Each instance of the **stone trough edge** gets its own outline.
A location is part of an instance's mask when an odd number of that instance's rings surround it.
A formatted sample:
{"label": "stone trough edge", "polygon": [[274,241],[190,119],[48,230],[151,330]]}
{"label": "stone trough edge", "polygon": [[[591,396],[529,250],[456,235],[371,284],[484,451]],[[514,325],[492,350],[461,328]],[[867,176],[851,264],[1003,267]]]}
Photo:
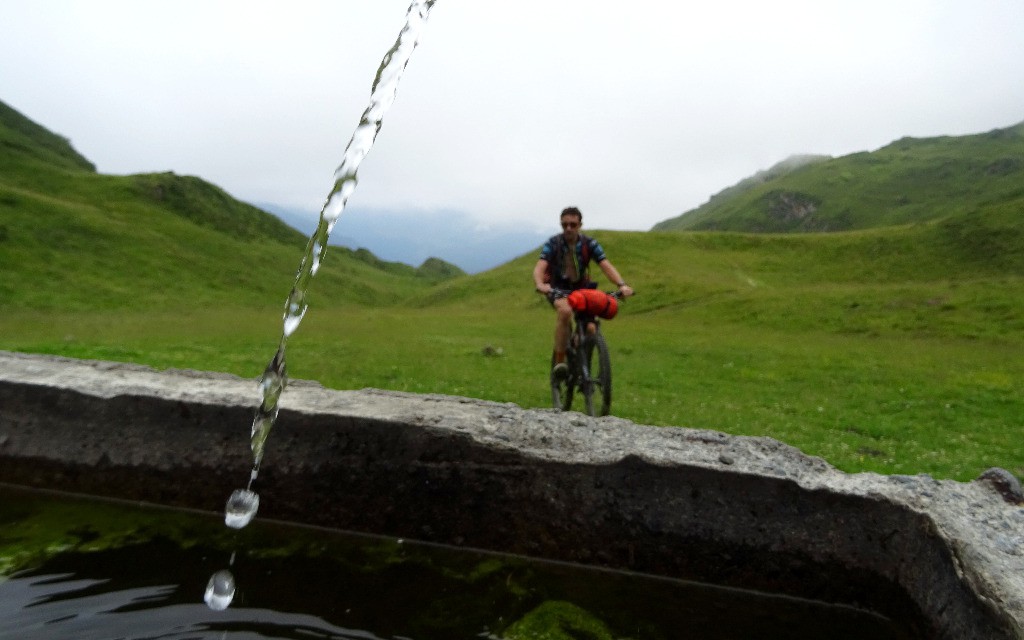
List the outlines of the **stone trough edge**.
{"label": "stone trough edge", "polygon": [[[592,418],[574,413],[523,409],[517,405],[440,395],[423,395],[379,390],[339,391],[326,389],[314,382],[292,381],[281,398],[282,411],[364,417],[453,430],[493,448],[513,448],[547,460],[605,465],[633,455],[653,465],[692,465],[727,473],[786,478],[809,490],[824,490],[852,496],[879,496],[929,517],[955,554],[963,577],[1012,619],[1020,638],[1024,627],[1024,508],[1006,501],[989,482],[936,480],[928,476],[887,476],[871,473],[845,474],[823,461],[770,438],[736,436],[685,427],[651,427],[612,417]],[[123,396],[153,396],[203,404],[258,405],[257,382],[225,374],[187,370],[158,370],[138,365],[34,355],[0,351],[0,383],[30,384],[66,389],[103,398]],[[248,439],[249,424],[238,424],[238,439]],[[5,443],[3,428],[0,424],[0,453]],[[274,448],[273,432],[266,446]]]}

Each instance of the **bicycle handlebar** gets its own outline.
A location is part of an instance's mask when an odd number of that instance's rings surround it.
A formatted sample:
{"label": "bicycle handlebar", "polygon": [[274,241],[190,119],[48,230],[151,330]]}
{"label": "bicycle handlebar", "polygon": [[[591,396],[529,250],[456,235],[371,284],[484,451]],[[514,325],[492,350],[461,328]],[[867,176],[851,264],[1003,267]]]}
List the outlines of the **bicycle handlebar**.
{"label": "bicycle handlebar", "polygon": [[[557,297],[567,297],[573,291],[562,289],[552,288],[550,293]],[[605,293],[617,299],[623,299],[624,297],[620,290],[616,290],[614,291],[605,291]]]}

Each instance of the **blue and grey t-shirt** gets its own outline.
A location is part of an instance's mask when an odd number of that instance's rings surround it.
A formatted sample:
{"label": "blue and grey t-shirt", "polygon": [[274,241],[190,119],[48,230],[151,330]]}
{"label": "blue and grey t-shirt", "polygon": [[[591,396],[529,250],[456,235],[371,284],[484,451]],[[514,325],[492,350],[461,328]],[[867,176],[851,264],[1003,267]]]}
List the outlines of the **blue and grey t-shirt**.
{"label": "blue and grey t-shirt", "polygon": [[596,240],[587,236],[580,234],[573,251],[569,251],[563,234],[558,234],[548,239],[541,249],[540,259],[547,261],[552,275],[552,286],[557,288],[568,289],[578,288],[589,280],[588,268],[591,260],[599,263],[607,259],[604,250]]}

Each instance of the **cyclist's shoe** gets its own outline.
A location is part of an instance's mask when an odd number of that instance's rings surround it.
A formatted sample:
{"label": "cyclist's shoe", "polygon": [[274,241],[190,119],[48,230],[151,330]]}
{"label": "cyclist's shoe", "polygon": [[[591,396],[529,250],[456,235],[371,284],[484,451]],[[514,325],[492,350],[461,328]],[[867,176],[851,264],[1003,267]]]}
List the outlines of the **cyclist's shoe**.
{"label": "cyclist's shoe", "polygon": [[569,372],[567,363],[563,362],[559,362],[554,365],[552,369],[552,374],[555,379],[561,380],[567,378]]}

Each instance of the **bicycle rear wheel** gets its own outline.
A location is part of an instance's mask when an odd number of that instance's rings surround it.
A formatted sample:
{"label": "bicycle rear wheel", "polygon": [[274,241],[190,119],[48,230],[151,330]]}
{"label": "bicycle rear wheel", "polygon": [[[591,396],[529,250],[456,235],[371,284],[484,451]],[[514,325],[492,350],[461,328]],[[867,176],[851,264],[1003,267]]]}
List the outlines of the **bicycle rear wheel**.
{"label": "bicycle rear wheel", "polygon": [[609,416],[612,396],[612,385],[610,357],[606,342],[602,334],[599,332],[586,338],[583,351],[583,356],[586,360],[589,375],[587,380],[582,381],[581,390],[584,394],[587,413],[592,416]]}
{"label": "bicycle rear wheel", "polygon": [[[570,370],[568,375],[560,378],[556,377],[553,370],[550,375],[550,380],[552,395],[553,407],[565,411],[570,410],[572,405],[575,385],[573,371],[571,367],[573,360],[572,356],[567,354],[567,360],[570,365]],[[551,364],[552,370],[555,363],[554,355],[552,355]]]}

